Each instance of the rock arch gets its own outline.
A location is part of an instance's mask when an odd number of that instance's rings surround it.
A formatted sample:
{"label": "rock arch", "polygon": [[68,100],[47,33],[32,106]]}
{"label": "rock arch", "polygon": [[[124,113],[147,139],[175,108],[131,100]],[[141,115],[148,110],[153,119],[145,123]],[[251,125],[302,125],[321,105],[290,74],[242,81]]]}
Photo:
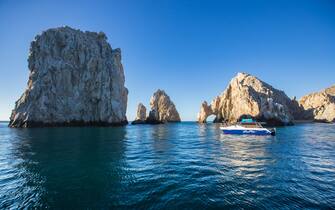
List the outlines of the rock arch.
{"label": "rock arch", "polygon": [[199,114],[198,112],[197,121],[200,123],[206,123],[207,119],[210,115],[213,115],[213,113],[212,109],[210,105],[208,105],[207,101],[204,101],[201,105],[200,110]]}
{"label": "rock arch", "polygon": [[214,120],[212,121],[215,123],[223,122],[224,120],[221,113],[219,108],[220,106],[220,98],[218,95],[212,102],[210,105],[205,101],[201,104],[200,111],[198,114],[197,119],[198,122],[201,123],[205,123],[207,122],[207,118],[211,116],[215,116]]}
{"label": "rock arch", "polygon": [[293,116],[296,105],[283,91],[279,90],[251,75],[244,73],[238,73],[230,82],[224,92],[212,100],[210,106],[205,100],[201,105],[199,114],[197,119],[199,123],[205,123],[209,115],[216,115],[214,122],[224,122],[233,123],[238,121],[242,116],[247,115],[259,120],[280,125],[284,125],[291,124],[293,120]]}

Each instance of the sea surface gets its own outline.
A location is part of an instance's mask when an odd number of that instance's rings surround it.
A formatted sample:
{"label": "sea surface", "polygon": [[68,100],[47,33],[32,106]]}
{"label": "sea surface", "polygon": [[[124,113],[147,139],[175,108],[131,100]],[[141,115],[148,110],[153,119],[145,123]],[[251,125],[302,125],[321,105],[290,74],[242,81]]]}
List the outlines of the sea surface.
{"label": "sea surface", "polygon": [[201,209],[231,208],[262,209],[279,208],[283,209],[320,208],[335,208],[335,124],[299,124],[294,126],[278,128],[276,137],[234,136],[222,135],[217,124],[200,125],[192,122],[157,125],[131,125],[124,127],[40,128],[26,129],[12,129],[7,127],[7,123],[0,123],[0,209],[40,208],[57,209],[109,209],[113,208],[126,209]]}

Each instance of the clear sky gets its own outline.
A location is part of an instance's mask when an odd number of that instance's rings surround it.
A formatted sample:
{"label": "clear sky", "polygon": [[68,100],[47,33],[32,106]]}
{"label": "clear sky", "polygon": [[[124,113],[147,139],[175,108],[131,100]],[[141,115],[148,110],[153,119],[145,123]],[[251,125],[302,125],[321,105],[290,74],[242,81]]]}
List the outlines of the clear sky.
{"label": "clear sky", "polygon": [[129,1],[125,0],[109,1],[32,1],[0,0],[0,120],[8,120],[15,102],[24,91],[28,78],[27,57],[30,43],[36,35],[49,28],[67,25],[77,29],[95,31],[105,31],[112,48],[121,47],[122,57],[126,78],[126,86],[129,90],[127,115],[129,120],[133,120],[138,102],[143,102],[148,108],[150,97],[157,88],[164,89],[174,101],[183,120],[195,120],[202,100],[209,101],[224,90],[231,78],[241,71],[253,74],[277,88],[285,91],[288,96],[301,96],[312,91],[317,91],[335,83],[335,0],[317,0],[243,1],[175,0]]}

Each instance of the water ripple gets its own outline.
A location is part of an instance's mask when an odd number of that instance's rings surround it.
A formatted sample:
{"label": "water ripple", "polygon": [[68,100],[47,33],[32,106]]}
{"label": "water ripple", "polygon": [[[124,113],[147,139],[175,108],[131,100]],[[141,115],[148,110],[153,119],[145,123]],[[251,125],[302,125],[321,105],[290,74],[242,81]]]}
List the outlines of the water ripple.
{"label": "water ripple", "polygon": [[266,209],[279,208],[283,209],[306,208],[335,208],[335,126],[331,124],[303,124],[290,127],[277,128],[278,135],[274,137],[234,136],[222,135],[217,124],[200,125],[193,123],[178,123],[180,124],[127,126],[122,128],[57,128],[35,129],[10,129],[5,125],[0,123],[0,209],[36,208],[77,209],[107,209],[111,208],[128,209],[164,209],[235,208]]}

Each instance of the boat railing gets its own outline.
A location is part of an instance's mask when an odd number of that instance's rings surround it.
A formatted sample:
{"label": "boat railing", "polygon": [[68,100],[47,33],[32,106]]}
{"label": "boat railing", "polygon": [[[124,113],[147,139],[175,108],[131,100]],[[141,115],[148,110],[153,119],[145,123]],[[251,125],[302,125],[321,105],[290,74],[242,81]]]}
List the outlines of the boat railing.
{"label": "boat railing", "polygon": [[263,128],[262,124],[263,125],[267,125],[266,124],[265,122],[253,122],[249,123],[239,122],[234,123],[228,122],[222,122],[221,125],[227,127],[227,126],[238,125],[246,127]]}

